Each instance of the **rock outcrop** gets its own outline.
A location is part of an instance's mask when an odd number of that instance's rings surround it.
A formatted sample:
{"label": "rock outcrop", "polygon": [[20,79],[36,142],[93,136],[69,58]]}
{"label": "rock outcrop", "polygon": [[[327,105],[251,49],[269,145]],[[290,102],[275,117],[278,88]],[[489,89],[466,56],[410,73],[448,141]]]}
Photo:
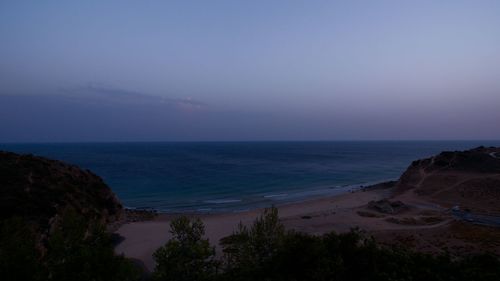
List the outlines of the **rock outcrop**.
{"label": "rock outcrop", "polygon": [[370,201],[368,204],[368,208],[376,211],[383,214],[398,214],[409,209],[409,207],[402,202],[400,201],[390,201],[387,199],[381,199],[383,200],[375,201]]}

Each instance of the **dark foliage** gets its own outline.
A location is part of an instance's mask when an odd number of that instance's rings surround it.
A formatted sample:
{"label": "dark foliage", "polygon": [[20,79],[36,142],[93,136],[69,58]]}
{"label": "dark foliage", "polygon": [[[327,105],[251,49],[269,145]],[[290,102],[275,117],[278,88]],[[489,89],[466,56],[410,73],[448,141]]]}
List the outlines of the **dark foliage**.
{"label": "dark foliage", "polygon": [[[265,272],[265,268],[271,266],[272,260],[281,248],[285,237],[285,230],[283,226],[279,221],[276,207],[275,208],[265,210],[263,215],[256,219],[252,227],[248,228],[240,224],[237,232],[230,236],[222,239],[221,243],[224,249],[224,263],[226,275],[232,278],[237,278],[237,276],[244,276],[251,279],[256,279],[264,278],[261,273]],[[264,269],[260,271],[255,269]]]}
{"label": "dark foliage", "polygon": [[[294,232],[286,232],[279,221],[276,209],[269,209],[248,228],[240,224],[238,231],[221,241],[224,255],[221,261],[222,269],[217,271],[217,263],[213,262],[213,255],[189,254],[200,252],[199,248],[209,249],[208,241],[201,239],[201,235],[195,235],[193,242],[182,244],[177,236],[158,251],[170,259],[160,259],[157,254],[157,271],[161,270],[165,280],[220,280],[224,281],[277,280],[283,281],[287,280],[321,280],[420,281],[500,280],[500,261],[498,257],[486,254],[478,256],[466,257],[458,260],[445,256],[435,256],[414,252],[406,249],[382,247],[357,229],[345,234],[328,233],[322,236],[315,236]],[[181,233],[201,232],[200,221],[191,222],[183,217]],[[198,272],[199,275],[190,275],[191,279],[187,279],[187,273]],[[186,247],[179,251],[180,244]],[[190,255],[193,259],[189,260]]]}
{"label": "dark foliage", "polygon": [[154,254],[154,258],[157,264],[153,276],[153,280],[166,280],[195,281],[210,280],[215,276],[217,267],[215,260],[215,249],[211,247],[208,240],[201,237],[204,235],[204,224],[198,219],[192,221],[185,217],[181,217],[171,222],[171,233],[173,237],[167,244],[157,250]]}
{"label": "dark foliage", "polygon": [[58,161],[30,155],[23,155],[0,151],[0,280],[107,280],[139,280],[139,272],[131,262],[123,257],[115,255],[113,245],[109,235],[104,228],[105,223],[117,219],[124,209],[109,188],[100,178],[89,171]]}
{"label": "dark foliage", "polygon": [[130,261],[121,256],[115,255],[110,235],[105,230],[101,224],[90,224],[82,217],[69,210],[62,219],[62,222],[50,237],[48,244],[47,255],[46,259],[47,267],[50,273],[49,280],[71,280],[75,281],[80,280],[101,280],[105,281],[122,280],[135,280],[139,279],[139,271]]}
{"label": "dark foliage", "polygon": [[14,280],[43,280],[43,269],[39,262],[40,258],[40,253],[36,248],[35,235],[33,230],[20,218],[16,217],[11,219],[5,220],[0,223],[0,272],[1,280],[7,281]]}
{"label": "dark foliage", "polygon": [[0,232],[0,272],[1,280],[70,280],[74,281],[99,280],[105,281],[122,280],[139,280],[141,273],[137,267],[124,257],[115,255],[109,234],[104,229],[100,224],[90,222],[75,212],[70,210],[64,214],[44,245],[33,229],[21,218],[10,219],[2,222]]}

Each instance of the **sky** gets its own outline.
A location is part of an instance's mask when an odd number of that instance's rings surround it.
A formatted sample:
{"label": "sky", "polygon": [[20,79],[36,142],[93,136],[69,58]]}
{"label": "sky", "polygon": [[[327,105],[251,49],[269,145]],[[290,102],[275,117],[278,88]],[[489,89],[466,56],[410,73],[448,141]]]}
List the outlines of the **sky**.
{"label": "sky", "polygon": [[0,0],[0,142],[169,141],[335,140],[391,140],[500,139],[500,1],[425,1],[370,1],[218,1],[17,1]]}

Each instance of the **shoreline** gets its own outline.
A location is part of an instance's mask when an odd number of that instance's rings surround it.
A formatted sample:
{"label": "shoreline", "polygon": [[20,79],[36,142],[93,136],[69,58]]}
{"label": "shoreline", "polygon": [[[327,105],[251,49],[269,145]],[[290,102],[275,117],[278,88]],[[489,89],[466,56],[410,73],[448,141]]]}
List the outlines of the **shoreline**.
{"label": "shoreline", "polygon": [[[394,178],[358,184],[348,184],[340,186],[332,186],[328,185],[317,187],[316,189],[306,190],[298,190],[291,193],[284,191],[268,195],[262,195],[263,199],[271,200],[274,198],[281,198],[290,196],[296,199],[282,200],[276,200],[271,204],[258,204],[241,209],[226,209],[200,208],[195,210],[175,211],[168,211],[152,207],[134,207],[124,206],[124,209],[129,212],[133,212],[158,215],[178,215],[176,216],[184,215],[188,216],[211,215],[239,213],[251,212],[257,210],[262,210],[273,206],[280,207],[294,204],[298,204],[310,201],[314,201],[322,198],[338,196],[338,195],[371,189],[389,183],[393,183],[398,180]],[[243,199],[215,199],[204,201],[217,205],[222,205],[226,203],[244,203]],[[308,193],[311,195],[297,196],[302,193]]]}

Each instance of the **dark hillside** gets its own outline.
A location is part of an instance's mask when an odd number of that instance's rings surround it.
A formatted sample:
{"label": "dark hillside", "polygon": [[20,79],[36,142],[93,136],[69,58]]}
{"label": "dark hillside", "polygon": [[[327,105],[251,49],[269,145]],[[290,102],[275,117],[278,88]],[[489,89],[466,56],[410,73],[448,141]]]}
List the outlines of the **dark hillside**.
{"label": "dark hillside", "polygon": [[482,212],[495,213],[500,213],[500,168],[500,148],[490,147],[480,147],[466,151],[443,152],[436,156],[429,158],[415,161],[411,164],[398,181],[395,188],[395,194],[400,195],[411,192],[420,197],[428,199],[442,205],[448,206],[459,205],[464,208]]}
{"label": "dark hillside", "polygon": [[116,197],[102,179],[91,172],[63,162],[30,155],[20,155],[8,152],[0,152],[0,219],[7,219],[13,217],[21,217],[44,228],[48,226],[52,218],[66,209],[71,209],[89,219],[105,222],[116,220],[122,213],[122,206]]}

